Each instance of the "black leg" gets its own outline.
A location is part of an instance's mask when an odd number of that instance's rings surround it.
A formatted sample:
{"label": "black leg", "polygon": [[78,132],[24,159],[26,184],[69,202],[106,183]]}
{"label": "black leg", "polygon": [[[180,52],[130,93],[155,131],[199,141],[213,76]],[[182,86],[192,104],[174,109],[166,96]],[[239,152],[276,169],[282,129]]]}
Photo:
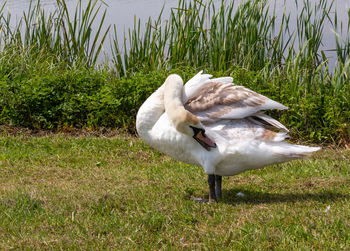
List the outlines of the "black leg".
{"label": "black leg", "polygon": [[222,183],[222,176],[216,175],[215,176],[215,185],[216,183],[215,191],[216,197],[221,198],[222,196],[222,191],[221,187]]}
{"label": "black leg", "polygon": [[213,202],[215,201],[216,203],[217,199],[216,201],[215,186],[215,175],[208,175],[209,192],[209,202]]}

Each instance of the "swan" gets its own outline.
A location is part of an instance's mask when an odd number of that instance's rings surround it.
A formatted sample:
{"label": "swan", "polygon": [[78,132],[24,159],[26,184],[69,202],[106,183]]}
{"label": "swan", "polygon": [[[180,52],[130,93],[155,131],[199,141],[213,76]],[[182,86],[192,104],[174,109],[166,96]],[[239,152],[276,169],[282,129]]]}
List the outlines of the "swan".
{"label": "swan", "polygon": [[321,148],[291,144],[284,141],[288,136],[288,129],[281,123],[261,111],[272,109],[284,110],[288,108],[281,104],[242,86],[234,85],[232,77],[224,77],[212,79],[212,75],[205,74],[201,71],[197,74],[184,85],[181,76],[174,74],[168,76],[164,83],[141,105],[136,117],[136,129],[142,140],[154,148],[172,157],[177,160],[191,164],[202,166],[208,176],[209,192],[209,202],[217,201],[222,195],[221,188],[222,176],[232,176],[248,170],[258,169],[271,164],[280,163],[308,156]]}

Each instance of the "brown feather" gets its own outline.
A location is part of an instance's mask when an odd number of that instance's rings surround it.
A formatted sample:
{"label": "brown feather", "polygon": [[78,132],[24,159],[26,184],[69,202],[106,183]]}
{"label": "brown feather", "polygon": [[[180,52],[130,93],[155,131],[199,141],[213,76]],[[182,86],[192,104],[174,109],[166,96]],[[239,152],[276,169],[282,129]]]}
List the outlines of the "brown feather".
{"label": "brown feather", "polygon": [[264,129],[263,133],[260,138],[264,140],[273,140],[277,135],[277,133],[273,131],[266,129]]}
{"label": "brown feather", "polygon": [[[240,86],[236,86],[233,84],[225,84],[217,82],[209,82],[203,86],[186,102],[185,107],[188,110],[192,112],[199,112],[207,110],[216,106],[222,106],[223,110],[218,112],[218,114],[222,115],[227,113],[233,107],[256,106],[260,106],[266,102],[267,98],[244,87]],[[223,109],[228,106],[232,107],[229,109]]]}

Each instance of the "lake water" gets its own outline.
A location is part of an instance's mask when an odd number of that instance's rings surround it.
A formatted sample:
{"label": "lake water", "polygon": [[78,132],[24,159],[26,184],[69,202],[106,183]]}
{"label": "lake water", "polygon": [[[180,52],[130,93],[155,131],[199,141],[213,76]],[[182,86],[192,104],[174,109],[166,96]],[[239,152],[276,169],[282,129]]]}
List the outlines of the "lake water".
{"label": "lake water", "polygon": [[[116,24],[118,29],[118,34],[120,38],[124,31],[133,26],[135,16],[145,22],[150,17],[158,17],[158,16],[164,4],[163,18],[165,18],[169,16],[171,8],[177,6],[178,0],[108,0],[103,0],[106,5],[102,8],[107,8],[106,24]],[[329,22],[325,27],[322,47],[321,49],[326,51],[326,56],[330,59],[331,65],[335,63],[335,53],[331,51],[327,51],[335,48],[334,32],[332,31],[332,27]],[[295,20],[293,23],[293,16],[297,16],[298,12],[294,0],[288,0],[284,1],[280,0],[271,0],[271,4],[275,4],[277,17],[283,15],[283,11],[286,10],[291,13],[291,25],[295,24]],[[22,16],[22,13],[29,7],[30,0],[7,0],[6,11],[10,11],[14,19]],[[350,0],[334,0],[334,9],[331,14],[333,17],[335,8],[336,9],[339,22],[342,21],[347,25],[349,17],[348,18],[347,10],[349,12]],[[41,0],[42,6],[49,10],[54,10],[56,1],[54,0]],[[66,0],[69,9],[74,10],[77,0]],[[349,35],[345,32],[337,31],[344,38]],[[309,0],[312,4],[320,2],[318,0]],[[302,6],[303,0],[297,0]],[[214,1],[219,3],[222,1]],[[5,0],[0,0],[1,3]]]}

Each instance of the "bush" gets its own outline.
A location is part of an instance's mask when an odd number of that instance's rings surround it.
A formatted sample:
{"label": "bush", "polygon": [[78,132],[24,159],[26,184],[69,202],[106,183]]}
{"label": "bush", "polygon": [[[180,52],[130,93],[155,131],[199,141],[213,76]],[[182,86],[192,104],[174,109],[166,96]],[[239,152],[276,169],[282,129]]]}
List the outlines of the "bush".
{"label": "bush", "polygon": [[[67,127],[83,127],[96,128],[101,127],[126,129],[130,132],[135,133],[135,119],[138,109],[149,95],[159,87],[170,73],[179,73],[186,81],[199,71],[190,67],[180,67],[171,71],[161,71],[139,72],[124,78],[116,78],[108,68],[97,69],[90,67],[65,68],[57,64],[37,63],[35,68],[7,71],[2,67],[0,73],[0,101],[1,123],[39,129],[59,129]],[[246,70],[235,66],[231,71],[223,72],[209,72],[215,76],[232,75],[236,84],[243,85],[280,102],[289,107],[289,111],[269,111],[269,113],[290,128],[293,136],[316,142],[340,142],[349,139],[348,125],[350,116],[347,101],[334,94],[331,87],[327,90],[321,90],[317,89],[312,93],[297,96],[293,91],[288,80],[280,85],[276,79],[265,79],[261,73]],[[18,65],[12,69],[20,69]]]}

